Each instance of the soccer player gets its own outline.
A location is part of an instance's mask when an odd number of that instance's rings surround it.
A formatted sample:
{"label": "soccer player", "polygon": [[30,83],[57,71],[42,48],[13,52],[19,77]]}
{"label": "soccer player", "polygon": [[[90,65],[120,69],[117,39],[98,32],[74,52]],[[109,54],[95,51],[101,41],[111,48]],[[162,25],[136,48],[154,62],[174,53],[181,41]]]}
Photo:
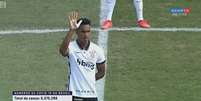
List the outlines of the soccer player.
{"label": "soccer player", "polygon": [[[97,94],[95,86],[95,82],[105,76],[105,67],[106,69],[105,61],[106,61],[103,49],[98,46],[92,42],[90,41],[91,31],[91,23],[89,19],[85,18],[79,18],[78,20],[78,12],[74,11],[75,12],[72,12],[68,19],[69,21],[69,30],[63,41],[60,46],[60,51],[61,55],[68,58],[67,60],[68,60],[69,65],[68,88],[67,86],[68,91],[72,91],[73,99],[73,101],[97,101]],[[75,32],[77,36],[75,40],[71,41],[72,37]]]}
{"label": "soccer player", "polygon": [[[101,27],[103,29],[107,29],[112,27],[112,16],[114,9],[116,1],[117,0],[103,0],[103,10],[101,11],[104,16],[103,21]],[[143,1],[141,0],[133,0],[136,10],[137,18],[137,25],[142,28],[149,28],[150,26],[148,22],[146,21],[148,20],[144,20],[143,15]]]}

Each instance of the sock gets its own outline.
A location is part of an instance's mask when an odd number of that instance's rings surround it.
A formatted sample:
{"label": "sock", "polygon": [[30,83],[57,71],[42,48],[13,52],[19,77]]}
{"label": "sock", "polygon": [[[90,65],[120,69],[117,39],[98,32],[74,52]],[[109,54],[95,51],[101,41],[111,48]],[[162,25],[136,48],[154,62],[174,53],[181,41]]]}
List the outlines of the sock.
{"label": "sock", "polygon": [[112,20],[112,17],[115,5],[116,1],[117,0],[103,0],[102,4],[103,6],[102,15],[103,13],[103,18],[101,19],[106,20]]}
{"label": "sock", "polygon": [[141,0],[133,0],[135,6],[137,17],[138,22],[139,20],[143,20],[143,1]]}

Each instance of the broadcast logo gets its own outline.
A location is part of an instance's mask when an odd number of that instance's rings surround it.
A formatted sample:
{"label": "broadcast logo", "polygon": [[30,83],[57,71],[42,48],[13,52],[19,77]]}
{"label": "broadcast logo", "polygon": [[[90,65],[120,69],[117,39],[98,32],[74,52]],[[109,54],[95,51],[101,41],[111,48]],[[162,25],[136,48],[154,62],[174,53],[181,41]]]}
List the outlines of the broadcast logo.
{"label": "broadcast logo", "polygon": [[170,8],[170,13],[174,16],[186,16],[190,14],[191,10],[191,8]]}

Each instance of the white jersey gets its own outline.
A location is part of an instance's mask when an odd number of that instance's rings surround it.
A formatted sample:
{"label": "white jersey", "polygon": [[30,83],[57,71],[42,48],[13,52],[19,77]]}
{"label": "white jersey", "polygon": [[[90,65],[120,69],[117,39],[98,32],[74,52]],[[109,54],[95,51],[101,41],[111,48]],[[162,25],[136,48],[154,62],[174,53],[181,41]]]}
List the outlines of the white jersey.
{"label": "white jersey", "polygon": [[102,48],[99,47],[95,44],[91,42],[90,41],[89,46],[87,50],[81,49],[80,48],[76,40],[72,42],[70,42],[69,47],[68,61],[69,65],[69,75],[68,90],[71,91],[73,96],[82,97],[97,97],[97,95],[95,85],[96,80],[95,78],[96,68],[96,64],[105,62],[105,56]]}

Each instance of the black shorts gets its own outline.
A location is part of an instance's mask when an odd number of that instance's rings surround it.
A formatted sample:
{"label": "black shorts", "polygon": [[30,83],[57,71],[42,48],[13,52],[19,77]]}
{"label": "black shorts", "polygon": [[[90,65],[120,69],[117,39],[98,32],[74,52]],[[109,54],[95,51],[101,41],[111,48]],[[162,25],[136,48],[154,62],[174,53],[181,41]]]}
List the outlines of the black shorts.
{"label": "black shorts", "polygon": [[98,101],[98,99],[96,98],[85,98],[73,96],[73,101]]}

